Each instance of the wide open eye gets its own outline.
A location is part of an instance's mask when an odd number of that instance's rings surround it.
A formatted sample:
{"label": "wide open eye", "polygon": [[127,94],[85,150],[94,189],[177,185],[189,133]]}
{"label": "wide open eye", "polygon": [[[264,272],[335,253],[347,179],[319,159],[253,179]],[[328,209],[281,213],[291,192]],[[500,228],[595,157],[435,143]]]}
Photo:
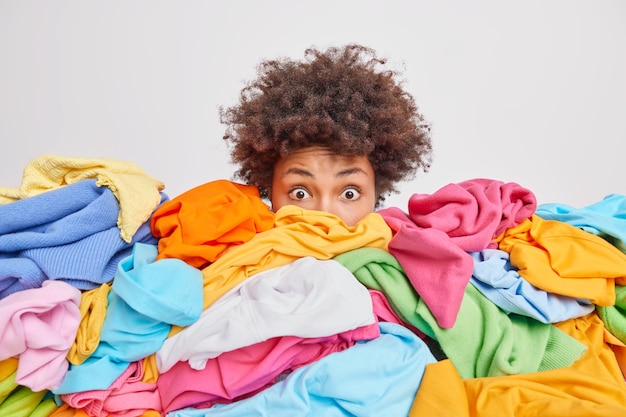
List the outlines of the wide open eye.
{"label": "wide open eye", "polygon": [[342,199],[350,201],[354,201],[359,199],[361,195],[360,190],[356,187],[347,187],[342,191],[341,196]]}
{"label": "wide open eye", "polygon": [[294,200],[301,201],[306,199],[311,198],[311,196],[309,192],[304,188],[300,187],[296,187],[289,191],[289,197]]}

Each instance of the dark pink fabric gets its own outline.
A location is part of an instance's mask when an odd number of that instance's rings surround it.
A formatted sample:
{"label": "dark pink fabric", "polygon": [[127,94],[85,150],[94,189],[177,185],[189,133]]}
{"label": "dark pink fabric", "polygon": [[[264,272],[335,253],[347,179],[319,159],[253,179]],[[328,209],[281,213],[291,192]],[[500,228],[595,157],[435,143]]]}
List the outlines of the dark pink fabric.
{"label": "dark pink fabric", "polygon": [[414,194],[410,197],[408,205],[409,217],[420,228],[433,228],[444,232],[451,238],[454,243],[466,251],[479,251],[485,249],[491,245],[493,239],[502,233],[508,228],[515,226],[531,216],[536,211],[536,198],[531,191],[514,183],[505,183],[501,181],[486,179],[474,179],[455,184],[448,184],[431,195],[423,194]]}
{"label": "dark pink fabric", "polygon": [[410,282],[429,309],[441,328],[451,328],[455,323],[465,289],[473,270],[473,259],[469,254],[453,243],[449,237],[442,231],[431,228],[421,228],[415,225],[406,214],[397,208],[390,208],[379,211],[393,231],[394,235],[389,243],[388,250],[396,258],[403,268]]}
{"label": "dark pink fabric", "polygon": [[208,360],[205,368],[201,370],[192,369],[187,362],[179,362],[168,371],[161,374],[157,382],[163,408],[167,412],[186,407],[207,408],[217,403],[227,403],[250,396],[273,384],[281,374],[290,372],[300,367],[311,363],[331,353],[344,350],[360,340],[369,340],[379,337],[380,333],[378,323],[372,324],[336,335],[320,338],[301,338],[293,336],[286,336],[274,338],[245,347],[223,353],[217,357]]}
{"label": "dark pink fabric", "polygon": [[456,320],[465,289],[473,271],[473,260],[468,253],[495,247],[493,239],[509,228],[515,226],[531,216],[536,211],[536,199],[532,192],[516,184],[486,179],[475,179],[445,186],[433,194],[415,194],[410,197],[408,205],[408,214],[396,207],[378,210],[394,233],[389,245],[389,251],[399,261],[413,286],[442,328],[451,328]]}

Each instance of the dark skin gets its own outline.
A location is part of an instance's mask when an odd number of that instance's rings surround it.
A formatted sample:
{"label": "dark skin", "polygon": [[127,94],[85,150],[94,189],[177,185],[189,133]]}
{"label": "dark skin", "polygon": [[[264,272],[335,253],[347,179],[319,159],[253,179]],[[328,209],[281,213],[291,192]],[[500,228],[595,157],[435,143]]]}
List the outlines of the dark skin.
{"label": "dark skin", "polygon": [[374,210],[376,200],[375,179],[373,169],[368,159],[364,156],[353,156],[337,155],[327,148],[319,147],[310,147],[297,150],[278,161],[275,167],[271,198],[272,206],[275,211],[286,205],[295,205],[305,209],[322,211],[334,214],[340,218],[349,226],[353,226]]}

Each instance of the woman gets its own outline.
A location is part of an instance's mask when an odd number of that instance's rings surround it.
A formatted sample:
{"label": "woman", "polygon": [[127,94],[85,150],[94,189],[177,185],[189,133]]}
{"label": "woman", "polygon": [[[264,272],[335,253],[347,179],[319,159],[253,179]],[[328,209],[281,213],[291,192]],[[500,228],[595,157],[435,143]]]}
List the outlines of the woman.
{"label": "woman", "polygon": [[419,111],[411,94],[402,88],[396,71],[385,68],[386,61],[378,57],[373,49],[352,43],[343,47],[331,47],[324,51],[314,48],[306,49],[304,60],[298,61],[286,58],[263,61],[258,68],[257,78],[242,89],[238,105],[220,110],[221,121],[228,126],[224,139],[232,146],[231,160],[240,166],[235,176],[258,187],[262,197],[270,199],[274,211],[290,203],[306,209],[325,211],[337,215],[349,225],[353,225],[381,204],[389,193],[396,192],[395,183],[412,178],[418,169],[428,170],[432,149],[429,125]]}

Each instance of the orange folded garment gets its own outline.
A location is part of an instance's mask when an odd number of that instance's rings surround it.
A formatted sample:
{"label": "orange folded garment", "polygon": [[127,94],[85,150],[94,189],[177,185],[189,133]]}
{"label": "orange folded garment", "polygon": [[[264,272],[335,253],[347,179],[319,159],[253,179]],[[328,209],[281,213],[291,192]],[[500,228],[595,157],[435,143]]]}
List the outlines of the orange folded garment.
{"label": "orange folded garment", "polygon": [[197,268],[202,268],[215,261],[224,250],[232,245],[238,245],[250,240],[253,236],[274,226],[274,215],[266,204],[261,200],[257,187],[240,184],[225,180],[217,180],[196,187],[164,203],[153,213],[150,224],[153,235],[159,239],[157,260],[167,258],[178,258]]}

